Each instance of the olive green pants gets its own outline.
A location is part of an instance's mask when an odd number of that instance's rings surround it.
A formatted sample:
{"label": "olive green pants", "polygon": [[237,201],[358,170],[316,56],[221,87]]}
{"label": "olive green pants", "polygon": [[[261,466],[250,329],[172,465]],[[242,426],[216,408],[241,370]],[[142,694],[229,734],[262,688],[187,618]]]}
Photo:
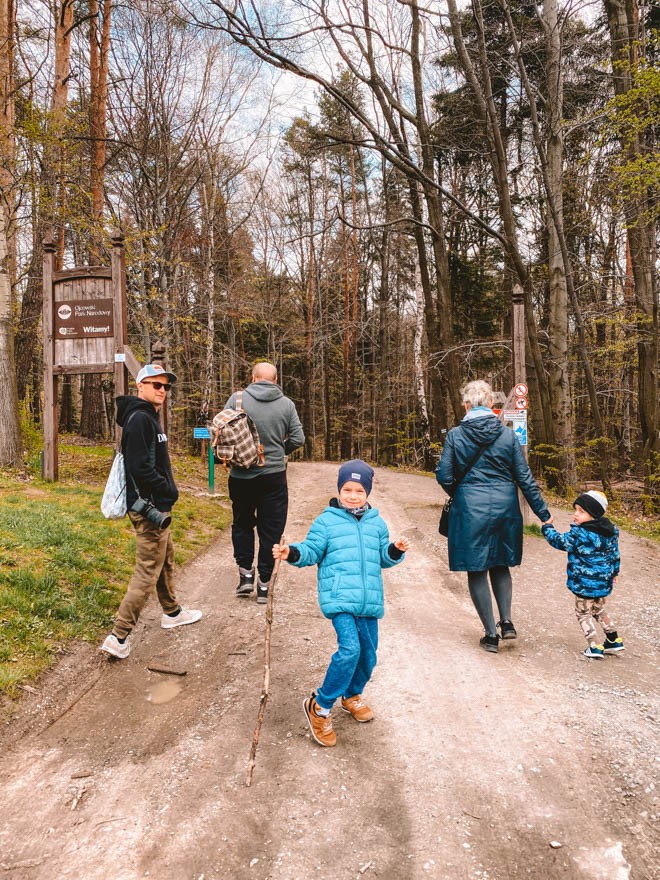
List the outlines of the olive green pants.
{"label": "olive green pants", "polygon": [[163,612],[167,614],[177,611],[180,607],[175,595],[174,580],[174,550],[170,528],[160,529],[142,515],[129,511],[129,516],[135,530],[136,544],[136,567],[116,616],[112,632],[120,639],[128,635],[134,628],[145,605],[155,589]]}

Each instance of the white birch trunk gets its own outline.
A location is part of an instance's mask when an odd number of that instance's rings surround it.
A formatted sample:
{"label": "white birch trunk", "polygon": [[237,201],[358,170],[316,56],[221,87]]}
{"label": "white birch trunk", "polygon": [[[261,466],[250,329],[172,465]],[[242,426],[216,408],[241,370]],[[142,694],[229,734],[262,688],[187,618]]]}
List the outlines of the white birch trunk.
{"label": "white birch trunk", "polygon": [[420,268],[417,262],[415,273],[415,286],[416,316],[413,349],[414,375],[414,384],[420,418],[422,441],[424,452],[424,463],[429,464],[430,436],[428,410],[425,387],[423,357],[422,351],[425,322],[425,305]]}

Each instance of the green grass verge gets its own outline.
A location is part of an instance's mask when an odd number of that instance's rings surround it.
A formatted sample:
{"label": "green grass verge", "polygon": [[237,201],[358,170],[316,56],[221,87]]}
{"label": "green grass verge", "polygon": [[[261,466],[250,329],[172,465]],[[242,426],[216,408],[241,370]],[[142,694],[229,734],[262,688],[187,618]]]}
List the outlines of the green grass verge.
{"label": "green grass verge", "polygon": [[[110,466],[112,450],[102,447],[65,447],[60,450],[60,482],[54,484],[0,471],[0,694],[16,695],[19,687],[44,671],[71,640],[95,641],[110,624],[133,568],[135,545],[130,520],[106,521],[99,510],[102,488]],[[172,522],[177,564],[182,564],[202,550],[229,522],[230,516],[222,486],[217,487],[215,497],[204,497],[205,466],[199,459],[176,457],[174,470],[180,461],[185,480]]]}

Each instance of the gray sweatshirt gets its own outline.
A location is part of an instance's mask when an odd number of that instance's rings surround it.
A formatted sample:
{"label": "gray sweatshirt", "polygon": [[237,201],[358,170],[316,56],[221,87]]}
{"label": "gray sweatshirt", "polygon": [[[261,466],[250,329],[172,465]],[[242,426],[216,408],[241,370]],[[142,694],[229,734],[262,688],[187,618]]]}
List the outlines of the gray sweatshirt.
{"label": "gray sweatshirt", "polygon": [[[287,455],[304,444],[305,439],[301,423],[294,404],[282,391],[277,384],[263,380],[249,384],[243,394],[242,407],[255,423],[265,454],[265,463],[263,467],[240,468],[232,467],[230,477],[249,479],[262,474],[281,472],[286,469]],[[236,392],[225,403],[225,408],[235,408]]]}

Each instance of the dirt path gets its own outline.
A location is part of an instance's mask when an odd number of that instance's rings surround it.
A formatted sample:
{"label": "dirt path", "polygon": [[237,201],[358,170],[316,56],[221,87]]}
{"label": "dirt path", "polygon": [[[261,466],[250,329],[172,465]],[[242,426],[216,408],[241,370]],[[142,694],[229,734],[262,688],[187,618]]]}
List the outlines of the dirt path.
{"label": "dirt path", "polygon": [[[377,720],[362,726],[335,709],[338,746],[326,751],[310,741],[300,704],[319,682],[333,648],[332,629],[317,609],[314,571],[283,566],[278,584],[272,645],[273,679],[251,789],[245,786],[246,767],[262,682],[264,608],[233,596],[235,576],[228,536],[180,573],[185,602],[206,612],[200,625],[162,632],[155,604],[149,606],[128,662],[108,661],[87,647],[68,657],[4,723],[0,737],[5,753],[1,776],[0,877],[51,880],[72,877],[88,880],[243,880],[407,878],[651,880],[660,876],[658,754],[658,549],[643,539],[622,535],[622,577],[611,604],[627,646],[625,655],[591,662],[581,658],[582,640],[564,584],[565,557],[536,538],[526,539],[525,562],[514,578],[514,619],[520,635],[493,656],[478,649],[479,626],[462,577],[446,571],[446,542],[435,532],[441,493],[431,478],[379,470],[372,499],[389,522],[392,535],[404,531],[414,543],[405,563],[386,574],[387,615],[382,623],[379,665],[367,692]],[[287,538],[301,538],[332,492],[336,465],[300,464],[290,466],[291,506]],[[165,676],[146,670],[155,659],[186,668],[186,677]],[[558,512],[558,527],[568,527],[569,514]]]}

